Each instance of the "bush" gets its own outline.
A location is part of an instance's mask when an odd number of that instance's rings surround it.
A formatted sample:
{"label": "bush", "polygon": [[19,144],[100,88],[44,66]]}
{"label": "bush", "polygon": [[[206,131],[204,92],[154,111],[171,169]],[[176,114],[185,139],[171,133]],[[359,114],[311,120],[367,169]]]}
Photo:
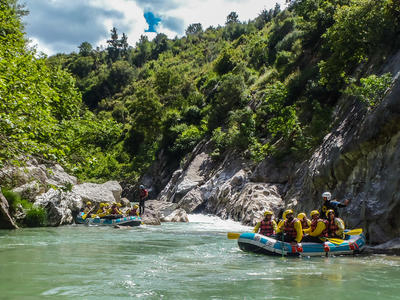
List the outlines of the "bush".
{"label": "bush", "polygon": [[392,83],[392,77],[390,73],[385,74],[381,76],[371,75],[365,78],[360,78],[360,86],[353,83],[345,90],[345,94],[353,96],[365,103],[369,106],[372,107],[376,106],[383,98],[386,91]]}
{"label": "bush", "polygon": [[47,214],[44,208],[38,207],[32,207],[31,209],[27,211],[26,216],[24,220],[25,224],[29,227],[41,227],[46,226],[47,222]]}
{"label": "bush", "polygon": [[21,201],[21,197],[19,194],[7,189],[3,188],[1,189],[2,193],[7,200],[10,208],[12,212],[15,212],[17,206]]}

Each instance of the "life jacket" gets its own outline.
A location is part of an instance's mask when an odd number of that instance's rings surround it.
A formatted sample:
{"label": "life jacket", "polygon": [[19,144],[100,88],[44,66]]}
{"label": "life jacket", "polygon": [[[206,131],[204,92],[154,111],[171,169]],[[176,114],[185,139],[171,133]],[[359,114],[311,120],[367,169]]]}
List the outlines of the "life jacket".
{"label": "life jacket", "polygon": [[327,219],[326,214],[326,212],[330,209],[334,210],[335,216],[338,216],[338,211],[337,207],[332,204],[331,205],[331,201],[325,201],[321,209],[322,213],[321,215],[323,219]]}
{"label": "life jacket", "polygon": [[148,196],[148,192],[147,189],[143,189],[141,190],[140,191],[140,199],[142,200]]}
{"label": "life jacket", "polygon": [[266,236],[270,236],[274,234],[275,234],[275,232],[273,226],[272,220],[270,221],[268,221],[262,220],[259,229],[259,233]]}
{"label": "life jacket", "polygon": [[313,219],[311,223],[311,232],[313,232],[316,228],[319,222],[323,222],[325,225],[325,229],[321,232],[320,236],[323,237],[328,237],[328,221],[323,219],[316,219],[318,220]]}
{"label": "life jacket", "polygon": [[136,216],[137,214],[137,209],[136,208],[132,208],[129,213],[130,216]]}
{"label": "life jacket", "polygon": [[116,207],[112,207],[111,210],[111,214],[119,214],[118,208]]}
{"label": "life jacket", "polygon": [[308,224],[308,220],[305,216],[301,221],[302,229],[306,229],[310,227]]}
{"label": "life jacket", "polygon": [[297,236],[297,232],[294,226],[295,222],[299,220],[297,218],[293,218],[291,221],[287,220],[285,220],[284,225],[284,232],[288,234],[290,236],[294,238],[298,237]]}
{"label": "life jacket", "polygon": [[335,237],[336,235],[336,231],[340,229],[339,228],[336,223],[335,218],[332,220],[328,220],[328,224],[327,228],[328,230],[328,236],[331,237]]}

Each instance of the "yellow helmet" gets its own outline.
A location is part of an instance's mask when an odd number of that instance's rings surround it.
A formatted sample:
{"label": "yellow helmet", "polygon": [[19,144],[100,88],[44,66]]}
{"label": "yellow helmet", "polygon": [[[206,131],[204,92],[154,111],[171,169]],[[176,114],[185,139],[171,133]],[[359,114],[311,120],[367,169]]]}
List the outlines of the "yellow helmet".
{"label": "yellow helmet", "polygon": [[117,206],[120,207],[123,205],[121,203],[117,203]]}
{"label": "yellow helmet", "polygon": [[136,204],[137,205],[132,206],[137,209],[138,208],[140,207]]}
{"label": "yellow helmet", "polygon": [[91,205],[92,204],[89,200],[88,202],[87,200],[86,205]]}
{"label": "yellow helmet", "polygon": [[271,215],[273,215],[273,212],[272,212],[268,210],[264,212],[264,216]]}
{"label": "yellow helmet", "polygon": [[306,216],[306,214],[302,212],[297,215],[297,219],[303,220]]}
{"label": "yellow helmet", "polygon": [[101,208],[105,206],[105,203],[100,203],[100,206]]}
{"label": "yellow helmet", "polygon": [[334,210],[330,209],[326,211],[326,216],[328,217],[330,213],[331,213],[335,214]]}
{"label": "yellow helmet", "polygon": [[284,218],[289,214],[293,214],[294,213],[293,210],[289,209],[287,210],[283,213],[284,217]]}
{"label": "yellow helmet", "polygon": [[320,214],[318,210],[315,210],[311,211],[310,215],[311,217],[317,214],[319,215]]}

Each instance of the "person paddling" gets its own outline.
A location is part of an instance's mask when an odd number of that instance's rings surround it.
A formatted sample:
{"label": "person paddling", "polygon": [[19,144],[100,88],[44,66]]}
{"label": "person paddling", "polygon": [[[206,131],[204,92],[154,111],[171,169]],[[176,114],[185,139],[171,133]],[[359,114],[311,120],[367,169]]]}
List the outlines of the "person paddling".
{"label": "person paddling", "polygon": [[[300,243],[303,237],[303,233],[300,220],[296,218],[294,218],[293,211],[294,210],[289,209],[284,212],[285,217],[286,215],[286,219],[284,222],[282,227],[277,229],[279,233],[284,234],[284,236],[283,240],[286,242],[296,243]],[[278,239],[282,239],[280,238],[278,237]]]}
{"label": "person paddling", "polygon": [[314,210],[310,212],[311,219],[312,217],[310,228],[309,228],[303,231],[308,235],[304,236],[303,241],[303,242],[307,242],[322,243],[324,240],[324,238],[328,237],[328,231],[327,224],[328,226],[328,221],[320,218],[320,214],[318,210]]}
{"label": "person paddling", "polygon": [[301,222],[302,228],[304,233],[304,230],[310,227],[311,223],[311,221],[309,220],[304,212],[300,213],[299,213],[297,217]]}
{"label": "person paddling", "polygon": [[276,221],[272,219],[273,215],[274,214],[270,211],[268,210],[264,212],[264,219],[256,224],[256,225],[253,231],[254,233],[258,233],[267,236],[274,236],[277,230],[277,226]]}
{"label": "person paddling", "polygon": [[327,230],[328,228],[328,237],[345,239],[344,238],[344,232],[345,226],[343,220],[335,216],[334,210],[331,209],[326,212],[326,215],[328,219]]}

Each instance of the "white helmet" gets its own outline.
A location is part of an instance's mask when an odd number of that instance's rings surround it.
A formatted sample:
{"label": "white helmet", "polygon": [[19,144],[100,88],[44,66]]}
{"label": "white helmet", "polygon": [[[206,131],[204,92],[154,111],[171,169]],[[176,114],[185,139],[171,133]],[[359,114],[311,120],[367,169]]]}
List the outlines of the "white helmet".
{"label": "white helmet", "polygon": [[329,192],[325,192],[322,194],[322,198],[326,197],[328,201],[331,199],[331,193]]}

